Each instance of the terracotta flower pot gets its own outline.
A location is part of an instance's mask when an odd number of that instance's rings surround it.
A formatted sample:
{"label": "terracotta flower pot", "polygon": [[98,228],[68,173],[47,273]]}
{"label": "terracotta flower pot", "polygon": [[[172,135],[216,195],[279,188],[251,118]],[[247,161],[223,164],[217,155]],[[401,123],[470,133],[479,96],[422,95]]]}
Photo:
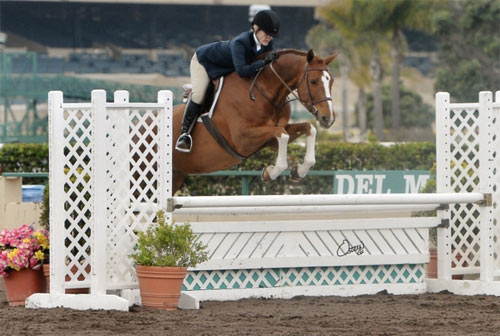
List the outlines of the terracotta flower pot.
{"label": "terracotta flower pot", "polygon": [[[43,264],[43,274],[45,278],[46,286],[46,291],[50,293],[50,264]],[[65,291],[66,294],[89,294],[89,288],[67,288]],[[78,270],[76,266],[73,266],[71,270],[74,275]],[[88,265],[87,264],[86,269],[87,273],[91,272],[90,271],[90,266]],[[78,278],[78,280],[83,280],[85,276],[81,275]],[[70,281],[70,278],[67,274],[65,278],[66,281]]]}
{"label": "terracotta flower pot", "polygon": [[35,293],[40,293],[44,292],[44,286],[45,282],[41,270],[25,269],[18,271],[10,271],[8,276],[4,278],[4,284],[7,297],[10,306],[24,306],[26,298]]}
{"label": "terracotta flower pot", "polygon": [[[430,261],[428,265],[427,266],[427,278],[437,278],[437,249],[435,248],[430,248],[429,252],[430,254]],[[458,275],[452,275],[452,279],[457,280],[462,280],[464,275],[460,274],[456,274]],[[458,262],[459,261],[460,261],[462,257],[460,253],[458,253],[456,258]],[[454,261],[452,261],[452,268],[456,267],[456,265]],[[467,263],[464,263],[463,267],[467,267]]]}
{"label": "terracotta flower pot", "polygon": [[139,286],[141,298],[142,306],[148,308],[168,310],[173,310],[177,309],[179,300],[181,293],[182,285],[187,273],[187,267],[168,267],[146,266],[136,265],[137,276],[139,281]]}
{"label": "terracotta flower pot", "polygon": [[427,278],[437,278],[437,249],[435,248],[431,248],[429,249],[430,257],[430,261],[428,265],[427,266]]}

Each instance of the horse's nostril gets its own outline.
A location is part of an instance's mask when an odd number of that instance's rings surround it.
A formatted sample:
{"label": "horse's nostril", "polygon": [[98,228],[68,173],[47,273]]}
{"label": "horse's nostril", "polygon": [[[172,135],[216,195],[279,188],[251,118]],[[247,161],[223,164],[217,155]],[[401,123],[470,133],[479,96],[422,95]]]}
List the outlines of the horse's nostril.
{"label": "horse's nostril", "polygon": [[326,116],[322,116],[321,118],[321,122],[324,124],[328,124],[328,118]]}

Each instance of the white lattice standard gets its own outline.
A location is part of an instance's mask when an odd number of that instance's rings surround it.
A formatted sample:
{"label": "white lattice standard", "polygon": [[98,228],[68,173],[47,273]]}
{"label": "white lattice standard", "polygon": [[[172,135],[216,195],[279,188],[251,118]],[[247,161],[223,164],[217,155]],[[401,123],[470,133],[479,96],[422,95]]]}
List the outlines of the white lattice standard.
{"label": "white lattice standard", "polygon": [[492,127],[493,135],[492,139],[497,145],[492,149],[493,151],[492,156],[494,161],[493,164],[493,193],[492,202],[494,206],[493,209],[493,242],[495,242],[493,254],[494,262],[494,269],[495,271],[494,276],[497,280],[500,276],[500,203],[500,146],[499,148],[500,140],[500,91],[495,92],[495,100],[496,104],[493,106],[492,123],[495,127]]}
{"label": "white lattice standard", "polygon": [[[51,244],[50,259],[51,277],[50,294],[37,294],[29,298],[27,307],[67,307],[79,309],[113,309],[128,310],[129,301],[114,295],[107,295],[109,290],[138,288],[134,268],[129,257],[137,241],[135,230],[143,230],[152,222],[157,210],[166,207],[166,201],[171,195],[171,132],[172,94],[168,91],[159,91],[157,103],[129,103],[127,91],[116,91],[113,103],[107,103],[105,90],[93,90],[91,103],[64,103],[62,92],[49,92],[50,162],[50,232]],[[65,294],[66,288],[90,287],[90,294],[74,295]]]}
{"label": "white lattice standard", "polygon": [[[463,294],[486,293],[500,295],[500,287],[493,281],[495,276],[500,276],[500,271],[498,257],[500,244],[498,240],[499,200],[499,159],[497,154],[500,143],[498,138],[499,130],[500,92],[497,92],[495,104],[491,92],[480,92],[478,103],[451,103],[449,93],[437,93],[436,98],[437,168],[437,192],[481,192],[487,197],[483,204],[456,204],[447,209],[439,212],[442,217],[449,220],[449,227],[438,230],[438,280],[429,281],[432,290],[448,289]],[[461,274],[470,279],[478,279],[477,283],[451,282],[451,276]]]}

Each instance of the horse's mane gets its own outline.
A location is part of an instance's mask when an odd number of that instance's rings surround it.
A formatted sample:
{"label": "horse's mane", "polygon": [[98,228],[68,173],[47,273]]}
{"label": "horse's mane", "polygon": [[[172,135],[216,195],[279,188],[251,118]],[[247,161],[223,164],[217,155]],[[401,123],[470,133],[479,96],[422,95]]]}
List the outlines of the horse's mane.
{"label": "horse's mane", "polygon": [[277,51],[277,55],[280,56],[286,54],[292,54],[300,56],[305,56],[307,55],[307,51],[300,50],[296,49],[281,49]]}
{"label": "horse's mane", "polygon": [[[295,49],[287,48],[289,49],[284,49],[276,50],[276,52],[277,56],[281,56],[287,54],[291,54],[301,56],[307,56],[307,51],[299,50],[300,49]],[[263,59],[266,55],[270,53],[272,51],[268,51],[258,56],[257,59]]]}

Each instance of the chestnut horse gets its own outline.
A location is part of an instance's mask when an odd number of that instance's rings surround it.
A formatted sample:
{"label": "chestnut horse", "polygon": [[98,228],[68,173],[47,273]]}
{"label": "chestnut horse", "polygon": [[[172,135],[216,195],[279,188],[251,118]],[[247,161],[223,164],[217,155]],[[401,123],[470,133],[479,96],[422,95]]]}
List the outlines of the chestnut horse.
{"label": "chestnut horse", "polygon": [[[252,79],[241,78],[234,72],[225,77],[224,84],[212,117],[213,123],[232,149],[243,157],[249,157],[267,145],[277,149],[277,159],[275,164],[264,168],[262,175],[264,181],[276,179],[287,167],[287,144],[301,135],[306,134],[306,152],[303,163],[292,169],[292,178],[297,179],[304,177],[315,162],[314,152],[316,129],[308,122],[289,124],[291,110],[286,98],[292,94],[311,112],[322,127],[329,128],[335,120],[331,95],[333,78],[328,69],[328,64],[335,58],[336,54],[328,56],[324,59],[314,55],[312,50],[306,52],[287,49],[278,51],[276,60],[268,65]],[[233,156],[214,140],[204,124],[197,123],[192,132],[193,146],[191,153],[185,153],[174,150],[173,157],[173,194],[179,189],[187,175],[205,173],[226,169],[239,163],[241,159]],[[179,137],[185,104],[174,106],[173,118],[174,126],[173,133],[174,141]]]}

